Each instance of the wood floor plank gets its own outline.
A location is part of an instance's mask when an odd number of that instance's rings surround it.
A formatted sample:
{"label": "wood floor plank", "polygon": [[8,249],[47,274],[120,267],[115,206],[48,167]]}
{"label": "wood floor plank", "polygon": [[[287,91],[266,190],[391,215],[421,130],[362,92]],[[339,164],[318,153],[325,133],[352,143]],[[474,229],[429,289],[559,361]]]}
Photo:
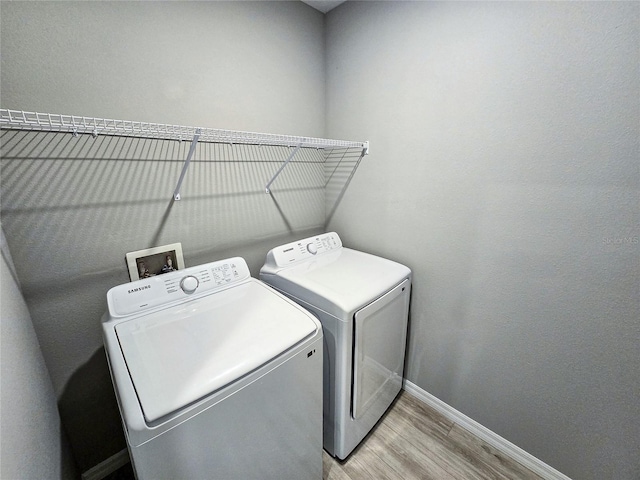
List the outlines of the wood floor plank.
{"label": "wood floor plank", "polygon": [[375,433],[367,441],[365,447],[371,448],[398,474],[398,478],[409,480],[456,480],[451,474],[436,461],[430,451],[422,449],[420,444],[409,440],[405,436],[392,429],[387,421],[383,421],[377,428]]}
{"label": "wood floor plank", "polygon": [[393,418],[395,422],[387,422],[388,427],[394,430],[421,451],[431,459],[442,470],[455,479],[481,480],[494,477],[489,477],[483,473],[484,468],[478,468],[477,462],[456,444],[452,444],[446,435],[442,435],[439,431],[431,435],[425,434],[411,424],[409,420],[400,414],[392,415],[390,413],[389,417]]}
{"label": "wood floor plank", "polygon": [[422,427],[421,430],[428,434],[434,431],[439,431],[447,435],[454,423],[439,412],[403,390],[398,397],[394,405],[391,410],[401,412],[412,420],[413,423]]}
{"label": "wood floor plank", "polygon": [[[453,421],[438,419],[441,415],[429,406],[416,399],[410,403],[396,402],[401,408],[395,408],[388,413],[386,420],[390,427],[402,435],[408,440],[430,455],[433,461],[454,478],[474,480],[482,480],[488,478],[502,478],[488,473],[483,463],[459,445],[448,438],[449,432],[453,426]],[[410,396],[405,391],[402,395]],[[425,414],[429,420],[424,419]]]}
{"label": "wood floor plank", "polygon": [[409,394],[402,392],[377,426],[343,463],[324,453],[323,462],[323,479],[328,480],[480,480],[543,480],[537,475],[446,418],[434,409]]}
{"label": "wood floor plank", "polygon": [[323,480],[353,480],[344,471],[341,464],[332,457],[325,451],[323,449]]}
{"label": "wood floor plank", "polygon": [[449,439],[459,445],[463,445],[466,450],[473,454],[491,470],[509,479],[534,480],[543,480],[540,476],[504,454],[458,425],[454,425],[449,435]]}
{"label": "wood floor plank", "polygon": [[391,480],[399,480],[398,475],[378,456],[370,449],[366,448],[366,444],[362,444],[342,464],[343,470],[353,480],[366,480],[370,479]]}

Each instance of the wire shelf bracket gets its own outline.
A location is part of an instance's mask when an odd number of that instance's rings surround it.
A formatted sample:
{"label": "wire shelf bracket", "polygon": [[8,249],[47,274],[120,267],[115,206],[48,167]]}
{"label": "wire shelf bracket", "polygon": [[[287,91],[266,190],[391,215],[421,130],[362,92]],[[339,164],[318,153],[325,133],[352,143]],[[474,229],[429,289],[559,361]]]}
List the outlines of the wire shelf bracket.
{"label": "wire shelf bracket", "polygon": [[197,129],[195,133],[186,159],[181,172],[178,182],[174,191],[173,197],[175,201],[181,200],[181,196],[180,192],[181,186],[187,171],[196,148],[197,143],[199,138],[201,134],[201,130]]}
{"label": "wire shelf bracket", "polygon": [[275,173],[271,179],[266,185],[265,189],[267,194],[271,194],[270,187],[271,185],[277,177],[284,169],[293,159],[302,146],[298,145],[297,145],[293,152],[291,152],[291,153],[287,159],[280,167],[276,173]]}

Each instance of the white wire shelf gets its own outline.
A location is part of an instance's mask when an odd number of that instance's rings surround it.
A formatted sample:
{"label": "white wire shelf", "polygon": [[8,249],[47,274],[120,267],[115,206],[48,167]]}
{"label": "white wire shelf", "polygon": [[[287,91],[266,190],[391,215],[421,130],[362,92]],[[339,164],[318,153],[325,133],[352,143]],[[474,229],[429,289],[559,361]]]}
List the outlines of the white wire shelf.
{"label": "white wire shelf", "polygon": [[332,151],[349,150],[354,149],[359,151],[358,163],[363,156],[369,153],[369,142],[358,142],[317,138],[216,129],[122,120],[59,114],[31,112],[20,110],[0,109],[0,129],[72,133],[73,137],[89,133],[95,138],[100,135],[145,138],[165,140],[191,141],[191,146],[175,189],[173,196],[176,201],[181,199],[180,189],[198,142],[271,146],[295,147],[283,164],[266,184],[265,191],[269,195],[271,185],[282,171],[293,159],[300,148],[312,148]]}
{"label": "white wire shelf", "polygon": [[179,140],[191,141],[199,130],[199,142],[260,145],[283,146],[299,146],[303,148],[320,148],[324,149],[347,148],[360,148],[364,150],[368,150],[368,142],[358,142],[286,135],[248,132],[144,122],[47,113],[29,112],[18,110],[0,109],[0,129],[65,132],[77,135],[81,134],[123,136],[158,139]]}

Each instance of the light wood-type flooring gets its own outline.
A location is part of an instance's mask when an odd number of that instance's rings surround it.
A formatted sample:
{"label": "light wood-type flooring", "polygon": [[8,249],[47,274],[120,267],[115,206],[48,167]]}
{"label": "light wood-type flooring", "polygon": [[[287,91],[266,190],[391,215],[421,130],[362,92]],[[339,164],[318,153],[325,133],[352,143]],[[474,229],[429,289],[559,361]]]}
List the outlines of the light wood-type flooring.
{"label": "light wood-type flooring", "polygon": [[490,446],[411,395],[403,391],[375,428],[343,463],[323,452],[323,480],[362,480],[366,479],[385,480],[428,480],[509,479],[538,480],[542,478]]}

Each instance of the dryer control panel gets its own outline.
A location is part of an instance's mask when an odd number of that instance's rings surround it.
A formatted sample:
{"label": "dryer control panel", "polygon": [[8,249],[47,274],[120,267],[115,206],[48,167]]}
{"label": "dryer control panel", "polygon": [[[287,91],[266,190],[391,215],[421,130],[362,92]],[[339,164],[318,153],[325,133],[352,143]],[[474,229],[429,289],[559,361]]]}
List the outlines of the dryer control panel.
{"label": "dryer control panel", "polygon": [[284,267],[295,263],[302,260],[307,260],[318,255],[321,255],[342,248],[342,243],[338,234],[334,232],[331,232],[297,241],[277,247],[268,252],[267,257],[266,264],[271,267]]}
{"label": "dryer control panel", "polygon": [[139,280],[114,287],[107,294],[107,300],[110,313],[112,317],[120,317],[152,309],[164,305],[195,297],[199,297],[244,281],[250,278],[250,272],[245,260],[239,256],[229,259],[213,262]]}

